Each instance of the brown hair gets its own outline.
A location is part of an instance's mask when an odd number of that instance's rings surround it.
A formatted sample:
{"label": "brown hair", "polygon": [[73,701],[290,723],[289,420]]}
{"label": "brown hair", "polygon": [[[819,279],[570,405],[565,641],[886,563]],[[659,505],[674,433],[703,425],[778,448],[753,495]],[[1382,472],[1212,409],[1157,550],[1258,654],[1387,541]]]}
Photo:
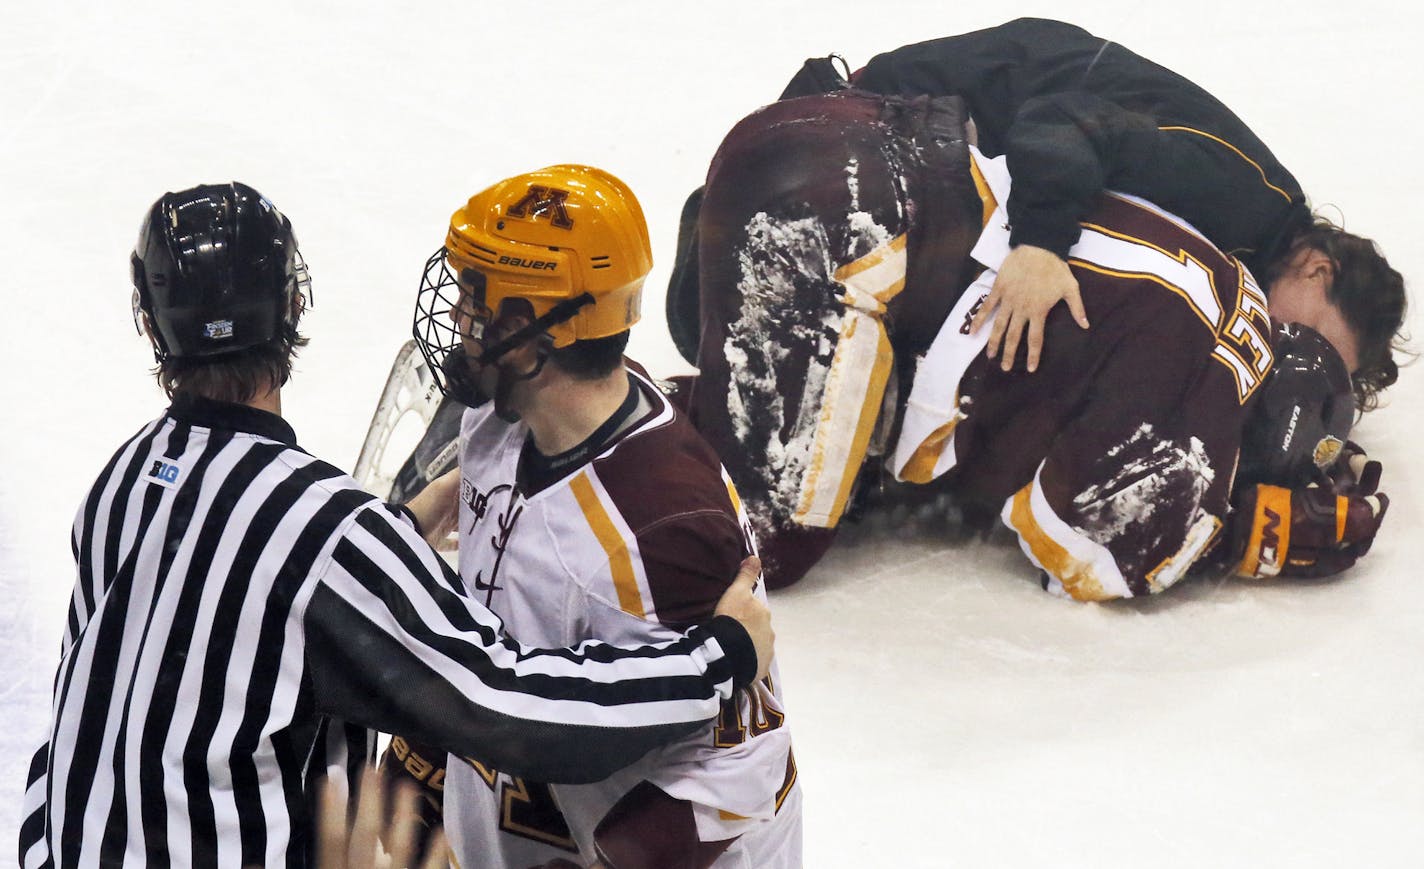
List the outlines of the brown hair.
{"label": "brown hair", "polygon": [[1405,317],[1406,297],[1403,276],[1388,263],[1373,240],[1347,232],[1327,219],[1317,215],[1311,224],[1294,237],[1289,251],[1271,266],[1266,276],[1267,286],[1280,276],[1298,251],[1307,248],[1317,249],[1329,258],[1334,268],[1334,278],[1326,296],[1340,310],[1359,340],[1359,367],[1352,377],[1357,410],[1368,411],[1378,406],[1378,394],[1398,380],[1398,364],[1392,354],[1404,351],[1404,341],[1400,331]]}
{"label": "brown hair", "polygon": [[170,398],[178,391],[186,392],[217,401],[245,403],[270,389],[280,388],[289,380],[298,348],[306,346],[309,340],[298,332],[295,323],[284,323],[278,336],[269,342],[230,353],[207,357],[168,358],[159,362],[154,373],[160,385]]}

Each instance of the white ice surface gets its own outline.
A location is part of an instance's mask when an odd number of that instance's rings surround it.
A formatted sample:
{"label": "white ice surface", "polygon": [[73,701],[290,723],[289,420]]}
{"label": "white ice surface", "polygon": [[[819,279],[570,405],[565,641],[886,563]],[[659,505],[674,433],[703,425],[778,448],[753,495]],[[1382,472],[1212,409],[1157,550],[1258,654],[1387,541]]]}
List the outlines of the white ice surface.
{"label": "white ice surface", "polygon": [[[150,356],[129,325],[127,257],[144,209],[161,191],[238,178],[258,186],[293,218],[315,279],[317,307],[305,324],[313,339],[284,403],[307,449],[351,465],[389,362],[407,330],[421,263],[442,241],[446,218],[468,195],[504,175],[561,161],[591,162],[626,178],[643,199],[658,261],[633,353],[659,373],[682,368],[662,326],[661,305],[682,197],[699,182],[722,134],[747,111],[774,98],[803,57],[839,50],[856,66],[881,49],[1034,13],[1070,18],[1189,75],[1228,101],[1273,147],[1319,204],[1336,204],[1351,229],[1378,239],[1407,278],[1424,279],[1418,207],[1424,196],[1419,154],[1424,12],[1405,2],[1208,2],[1177,6],[1130,0],[969,5],[939,2],[487,3],[294,2],[192,3],[0,0],[0,244],[5,315],[0,321],[3,495],[0,518],[0,866],[11,862],[24,769],[43,728],[72,574],[67,533],[77,501],[114,447],[165,404],[145,373]],[[1084,606],[1053,599],[1036,589],[1015,546],[884,540],[839,548],[799,587],[775,597],[781,659],[806,797],[807,864],[815,867],[908,866],[1417,866],[1424,862],[1424,628],[1419,586],[1424,377],[1413,367],[1358,434],[1384,462],[1394,506],[1376,551],[1346,580],[1300,585],[1185,585],[1142,605]]]}

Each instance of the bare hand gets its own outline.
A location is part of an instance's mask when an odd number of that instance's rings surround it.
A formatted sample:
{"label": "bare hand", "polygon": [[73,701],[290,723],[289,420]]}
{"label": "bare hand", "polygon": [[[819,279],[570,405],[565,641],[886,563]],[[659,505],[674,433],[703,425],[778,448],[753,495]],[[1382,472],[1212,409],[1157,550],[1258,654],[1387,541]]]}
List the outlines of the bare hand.
{"label": "bare hand", "polygon": [[[416,802],[419,798],[414,786],[403,784],[389,810],[384,804],[383,792],[374,769],[367,769],[363,774],[360,802],[357,807],[354,824],[348,829],[346,796],[328,780],[323,784],[319,797],[317,824],[318,866],[322,869],[377,869],[410,866],[415,837]],[[448,864],[448,851],[442,832],[437,832],[427,851],[421,869],[434,869]],[[390,848],[389,854],[382,846]]]}
{"label": "bare hand", "polygon": [[445,543],[458,526],[458,515],[460,479],[459,469],[455,468],[431,482],[405,505],[414,513],[421,531],[427,542],[438,549],[449,548]]}
{"label": "bare hand", "polygon": [[715,610],[715,614],[732,616],[748,631],[757,652],[757,681],[768,676],[773,655],[774,633],[772,629],[770,612],[765,602],[755,596],[754,592],[761,568],[760,560],[753,555],[744,560],[734,581],[720,599]]}
{"label": "bare hand", "polygon": [[986,356],[992,360],[998,353],[1002,341],[1001,370],[1011,371],[1024,330],[1027,326],[1027,371],[1033,372],[1037,370],[1042,348],[1045,322],[1049,312],[1060,301],[1066,301],[1075,321],[1086,330],[1089,325],[1076,280],[1066,262],[1050,251],[1029,245],[1020,245],[1012,249],[999,268],[993,287],[971,324],[971,333],[978,333],[996,309],[1003,308],[993,325],[986,348]]}

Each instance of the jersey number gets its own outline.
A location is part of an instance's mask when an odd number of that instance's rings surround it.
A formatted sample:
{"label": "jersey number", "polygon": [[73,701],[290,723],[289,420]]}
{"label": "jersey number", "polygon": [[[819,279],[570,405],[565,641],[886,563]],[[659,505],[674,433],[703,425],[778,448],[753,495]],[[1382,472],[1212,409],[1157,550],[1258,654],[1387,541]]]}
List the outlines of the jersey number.
{"label": "jersey number", "polygon": [[742,694],[737,694],[722,703],[714,732],[714,745],[719,748],[733,747],[782,726],[785,719],[784,714],[770,707],[763,699],[763,691],[767,696],[772,694],[770,676],[755,686],[755,690],[746,692],[747,708],[745,717],[742,713],[741,702]]}
{"label": "jersey number", "polygon": [[579,849],[549,785],[537,782],[530,782],[518,777],[503,776],[472,759],[465,758],[492,792],[498,787],[500,795],[500,819],[499,828],[502,832],[550,845],[572,853],[578,853]]}
{"label": "jersey number", "polygon": [[1273,363],[1273,356],[1269,343],[1262,335],[1269,335],[1271,326],[1264,295],[1251,276],[1243,269],[1236,310],[1228,315],[1225,328],[1219,333],[1213,357],[1232,372],[1237,389],[1239,402],[1244,404],[1264,378]]}

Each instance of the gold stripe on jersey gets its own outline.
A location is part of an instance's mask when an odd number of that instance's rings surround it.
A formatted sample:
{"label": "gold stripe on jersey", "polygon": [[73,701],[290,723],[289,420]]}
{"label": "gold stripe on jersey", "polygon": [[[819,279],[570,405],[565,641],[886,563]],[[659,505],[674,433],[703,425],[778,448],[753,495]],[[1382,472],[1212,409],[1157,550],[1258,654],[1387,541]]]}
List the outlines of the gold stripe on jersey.
{"label": "gold stripe on jersey", "polygon": [[1144,272],[1120,270],[1104,267],[1070,255],[1068,262],[1072,265],[1109,277],[1131,280],[1148,280],[1158,284],[1185,300],[1192,311],[1214,335],[1217,327],[1193,300],[1186,291],[1160,276]]}
{"label": "gold stripe on jersey", "polygon": [[1018,535],[1030,559],[1061,585],[1064,592],[1078,601],[1094,601],[1133,596],[1121,575],[1111,554],[1105,547],[1076,532],[1056,515],[1044,496],[1036,477],[1011,497],[1004,511],[1004,520]]}
{"label": "gold stripe on jersey", "polygon": [[[1084,223],[1082,236],[1069,253],[1069,262],[1109,276],[1130,279],[1146,279],[1157,283],[1183,298],[1213,334],[1217,334],[1222,324],[1223,313],[1220,295],[1217,290],[1215,270],[1181,247],[1174,253],[1140,237],[1091,223]],[[1142,256],[1144,251],[1152,251],[1171,262],[1171,267],[1162,262],[1132,261],[1133,257]],[[1174,270],[1180,278],[1174,281],[1167,276]]]}
{"label": "gold stripe on jersey", "polygon": [[740,521],[743,514],[743,508],[741,500],[737,491],[729,476],[723,470],[723,478],[732,507],[734,512]]}
{"label": "gold stripe on jersey", "polygon": [[639,618],[646,618],[646,610],[639,588],[631,557],[624,540],[601,502],[588,477],[588,471],[583,471],[570,480],[570,488],[596,538],[606,553],[620,608],[624,611]]}
{"label": "gold stripe on jersey", "polygon": [[1105,593],[1100,582],[1068,553],[1064,547],[1050,537],[1038,524],[1033,517],[1030,502],[1032,483],[1018,491],[1012,498],[1011,519],[1010,524],[1030,551],[1038,565],[1059,581],[1067,593],[1076,600],[1105,600],[1112,596]]}
{"label": "gold stripe on jersey", "polygon": [[893,363],[893,351],[881,318],[889,301],[904,289],[907,235],[901,234],[856,260],[837,269],[832,278],[844,288],[843,300],[847,306],[826,380],[822,402],[810,450],[810,460],[802,479],[793,521],[808,527],[834,527],[843,513],[855,479],[868,448]]}
{"label": "gold stripe on jersey", "polygon": [[776,811],[780,811],[782,805],[794,786],[799,776],[799,772],[794,759],[794,752],[788,749],[787,772],[782,787],[777,793],[775,803]]}
{"label": "gold stripe on jersey", "polygon": [[873,314],[883,314],[887,302],[903,290],[906,272],[907,250],[907,234],[902,233],[857,259],[836,269],[831,278],[845,288],[843,299],[846,305]]}
{"label": "gold stripe on jersey", "polygon": [[1256,170],[1265,186],[1285,198],[1288,203],[1293,201],[1289,193],[1269,182],[1265,172],[1262,167],[1232,144],[1216,136],[1206,132],[1185,126],[1160,126],[1159,131],[1170,132],[1174,131],[1191,133],[1205,137],[1227,148]]}
{"label": "gold stripe on jersey", "polygon": [[1234,351],[1225,345],[1219,344],[1213,348],[1212,359],[1221,364],[1232,373],[1237,390],[1239,400],[1244,404],[1246,400],[1259,384],[1260,380],[1253,375],[1251,366]]}
{"label": "gold stripe on jersey", "polygon": [[[1156,243],[1141,236],[1168,229],[1167,218],[1149,205],[1111,194],[1102,205],[1109,215],[1131,208],[1154,217],[1141,232],[1132,235],[1097,223],[1085,222],[1081,238],[1070,252],[1071,265],[1109,277],[1150,281],[1166,288],[1184,300],[1217,340],[1211,358],[1232,373],[1239,401],[1244,404],[1258,387],[1274,360],[1262,331],[1270,327],[1264,297],[1247,271],[1234,261],[1212,248],[1218,268],[1211,266],[1188,249],[1197,238],[1173,223],[1163,243]],[[1218,287],[1218,279],[1234,279],[1235,288]],[[1221,292],[1233,288],[1235,293]]]}
{"label": "gold stripe on jersey", "polygon": [[978,165],[977,159],[971,150],[970,165],[971,176],[982,205],[981,226],[987,226],[993,214],[997,209],[999,204],[991,189],[989,184]]}
{"label": "gold stripe on jersey", "polygon": [[[1172,260],[1179,265],[1186,266],[1189,262],[1200,268],[1207,278],[1213,301],[1218,305],[1204,305],[1203,307],[1219,307],[1219,297],[1216,286],[1216,269],[1206,263],[1199,257],[1180,247],[1174,252],[1140,236],[1095,223],[1086,221],[1081,224],[1083,229],[1156,251]],[[1136,204],[1125,200],[1121,200],[1123,204],[1136,206]]]}
{"label": "gold stripe on jersey", "polygon": [[[935,470],[957,427],[958,423],[962,417],[957,415],[930,434],[915,450],[899,474],[900,479],[912,483],[923,484],[931,482],[935,477]],[[958,393],[954,404],[958,406]]]}

